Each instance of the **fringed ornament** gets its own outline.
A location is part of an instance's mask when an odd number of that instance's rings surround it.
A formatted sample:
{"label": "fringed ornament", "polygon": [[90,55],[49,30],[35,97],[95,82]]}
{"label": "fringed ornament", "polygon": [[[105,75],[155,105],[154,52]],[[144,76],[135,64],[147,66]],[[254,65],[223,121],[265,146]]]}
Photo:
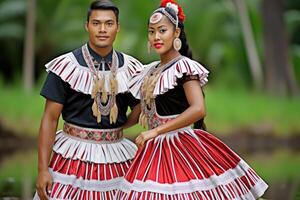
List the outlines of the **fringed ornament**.
{"label": "fringed ornament", "polygon": [[[82,48],[83,56],[88,66],[94,74],[94,83],[91,96],[94,101],[92,107],[93,115],[97,118],[97,122],[100,123],[101,121],[101,115],[105,116],[109,115],[110,123],[116,123],[118,115],[118,108],[116,102],[116,95],[118,91],[118,82],[116,78],[117,68],[119,64],[118,61],[118,57],[115,51],[113,51],[112,62],[110,66],[110,77],[109,81],[110,89],[110,95],[107,91],[105,85],[105,76],[95,68],[95,66],[87,47],[85,44]],[[104,70],[104,62],[102,62],[102,70]]]}
{"label": "fringed ornament", "polygon": [[110,111],[110,124],[116,123],[117,118],[118,114],[118,108],[115,102],[114,104]]}
{"label": "fringed ornament", "polygon": [[178,56],[173,59],[166,64],[153,67],[148,71],[146,76],[145,77],[140,89],[141,91],[141,109],[142,109],[141,113],[139,117],[139,124],[140,124],[145,128],[148,124],[148,119],[150,119],[154,114],[156,109],[155,106],[155,98],[154,93],[153,93],[157,82],[162,72],[167,68],[177,61],[182,58],[182,56]]}

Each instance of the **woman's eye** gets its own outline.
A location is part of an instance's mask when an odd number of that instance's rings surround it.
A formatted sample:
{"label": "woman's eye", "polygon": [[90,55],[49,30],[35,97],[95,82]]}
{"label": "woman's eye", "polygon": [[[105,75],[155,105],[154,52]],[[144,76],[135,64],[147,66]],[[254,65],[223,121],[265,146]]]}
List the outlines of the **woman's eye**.
{"label": "woman's eye", "polygon": [[162,29],[161,28],[160,33],[162,33],[166,32],[166,29]]}

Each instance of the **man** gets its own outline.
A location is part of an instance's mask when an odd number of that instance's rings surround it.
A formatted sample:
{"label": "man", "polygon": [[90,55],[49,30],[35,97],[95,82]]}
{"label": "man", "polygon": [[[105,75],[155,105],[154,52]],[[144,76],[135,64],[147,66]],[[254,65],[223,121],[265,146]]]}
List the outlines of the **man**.
{"label": "man", "polygon": [[[49,73],[40,94],[46,98],[45,110],[42,119],[39,133],[37,192],[34,199],[103,199],[108,200],[113,199],[119,183],[128,168],[130,163],[136,152],[136,146],[128,140],[122,137],[122,129],[136,122],[131,120],[137,118],[130,115],[127,119],[126,112],[129,105],[137,114],[139,109],[138,102],[129,91],[129,80],[143,69],[139,61],[128,55],[113,50],[113,43],[119,30],[118,15],[120,10],[109,0],[96,0],[89,6],[86,29],[89,34],[89,42],[81,47],[69,53],[62,55],[48,63],[46,67]],[[64,129],[55,134],[61,113],[64,120]]]}

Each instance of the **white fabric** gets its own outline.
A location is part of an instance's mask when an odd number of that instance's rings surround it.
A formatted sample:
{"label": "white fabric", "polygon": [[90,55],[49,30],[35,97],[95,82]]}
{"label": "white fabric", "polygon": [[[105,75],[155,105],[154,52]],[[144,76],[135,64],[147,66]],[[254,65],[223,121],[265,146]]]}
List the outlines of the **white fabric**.
{"label": "white fabric", "polygon": [[[236,196],[237,197],[233,197],[229,190],[222,186],[219,188],[210,190],[210,194],[211,194],[215,195],[211,197],[207,196],[207,191],[196,191],[192,193],[185,193],[173,194],[173,196],[167,196],[170,194],[161,193],[164,195],[163,200],[197,200],[201,199],[206,200],[221,200],[225,199],[236,200],[255,200],[262,196],[267,188],[268,187],[261,179],[252,189],[246,192],[242,195],[238,195],[236,191],[232,191]],[[128,194],[121,192],[119,193],[121,194],[117,194],[117,199],[122,200],[128,200]],[[153,193],[149,191],[146,191],[146,197],[150,196],[151,197],[159,195],[159,193]],[[138,192],[133,192],[132,196],[136,196]],[[225,196],[222,192],[219,191],[221,190],[225,192]],[[158,198],[152,198],[154,200]]]}
{"label": "white fabric", "polygon": [[[72,52],[65,54],[60,56],[54,59],[45,65],[47,72],[51,71],[60,77],[64,81],[71,85],[69,86],[76,91],[81,92],[85,94],[91,94],[94,82],[93,79],[93,74],[91,70],[87,67],[80,65]],[[118,93],[123,93],[129,91],[129,82],[132,76],[141,72],[143,68],[143,66],[139,61],[132,57],[123,53],[122,54],[124,57],[124,65],[117,69],[117,73],[116,78],[118,82]],[[110,86],[109,79],[110,71],[106,71],[101,73],[105,76],[105,87],[108,92],[110,92]]]}
{"label": "white fabric", "polygon": [[78,178],[74,175],[69,175],[63,174],[56,172],[51,169],[49,169],[54,181],[64,185],[72,185],[73,188],[79,188],[82,190],[95,191],[104,192],[118,189],[120,183],[122,179],[123,181],[123,177],[120,177],[108,180],[103,181],[95,180],[86,180],[82,178]]}
{"label": "white fabric", "polygon": [[[50,174],[51,173],[53,180],[54,183],[59,183],[60,185],[56,192],[61,192],[60,193],[60,197],[64,197],[66,193],[71,190],[68,186],[71,185],[73,189],[74,188],[79,188],[79,189],[76,194],[80,194],[83,191],[101,192],[105,193],[109,191],[113,191],[119,189],[119,185],[123,177],[120,177],[108,180],[103,181],[95,180],[85,180],[82,178],[78,178],[74,175],[69,175],[63,174],[56,172],[51,169],[49,169]],[[41,198],[39,198],[37,193],[35,193],[34,200],[38,200]],[[51,199],[55,199],[57,200],[59,198],[49,198]],[[54,196],[58,196],[55,192]],[[60,190],[63,189],[62,191]]]}
{"label": "white fabric", "polygon": [[116,163],[125,162],[132,159],[136,153],[137,149],[136,145],[127,139],[123,137],[121,140],[113,142],[108,142],[100,143],[87,140],[80,139],[76,137],[66,134],[61,131],[57,133],[55,143],[53,147],[53,151],[61,155],[65,158],[70,158],[74,160],[78,159],[84,161],[96,163]]}
{"label": "white fabric", "polygon": [[128,182],[127,180],[123,180],[120,186],[121,191],[127,193],[131,191],[141,192],[146,191],[157,193],[167,194],[168,195],[172,195],[184,193],[191,193],[199,191],[212,190],[218,186],[231,184],[236,179],[238,179],[246,175],[250,178],[254,180],[258,186],[257,186],[252,190],[259,191],[264,191],[268,187],[264,181],[248,172],[250,168],[247,163],[242,160],[238,164],[236,168],[227,171],[220,176],[214,175],[206,179],[192,180],[188,182],[179,182],[171,184],[163,184],[149,180],[144,182],[136,180],[132,183]]}
{"label": "white fabric", "polygon": [[[174,63],[174,64],[162,72],[156,84],[153,94],[155,96],[163,94],[169,90],[174,88],[178,84],[177,81],[178,79],[183,77],[183,75],[198,75],[201,87],[205,85],[208,81],[208,77],[209,71],[199,63],[184,56],[183,58]],[[130,82],[130,91],[135,97],[139,99],[141,98],[140,93],[140,89],[144,79],[148,71],[154,66],[158,65],[160,61],[155,61],[145,66],[143,72],[135,76],[133,76]]]}

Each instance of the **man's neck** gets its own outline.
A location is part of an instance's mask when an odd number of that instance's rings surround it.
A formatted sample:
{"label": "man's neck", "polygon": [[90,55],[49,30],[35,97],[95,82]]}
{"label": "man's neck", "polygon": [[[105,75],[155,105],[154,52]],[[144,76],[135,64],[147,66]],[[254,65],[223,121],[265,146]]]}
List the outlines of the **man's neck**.
{"label": "man's neck", "polygon": [[89,45],[92,50],[96,53],[103,58],[105,57],[112,51],[113,47],[111,46],[109,46],[101,48],[97,47],[94,45],[92,45],[89,41]]}

